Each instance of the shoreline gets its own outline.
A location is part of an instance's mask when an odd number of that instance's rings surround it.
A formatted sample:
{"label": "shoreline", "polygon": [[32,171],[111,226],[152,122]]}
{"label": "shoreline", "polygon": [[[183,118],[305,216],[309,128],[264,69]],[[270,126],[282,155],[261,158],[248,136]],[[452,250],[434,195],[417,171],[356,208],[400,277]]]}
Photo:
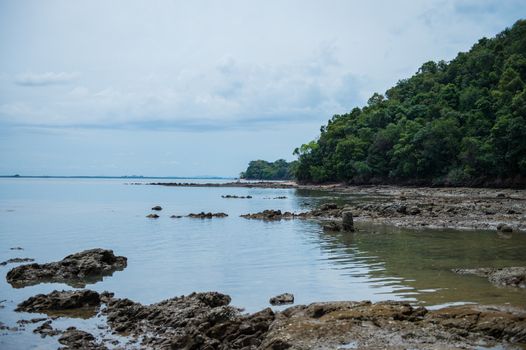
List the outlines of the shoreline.
{"label": "shoreline", "polygon": [[[356,222],[362,222],[392,225],[397,227],[471,230],[476,229],[495,230],[501,225],[507,225],[514,231],[526,232],[526,190],[514,189],[479,188],[457,187],[408,187],[387,185],[371,186],[349,186],[340,184],[318,185],[300,185],[292,181],[284,182],[273,182],[262,181],[258,182],[200,183],[151,183],[147,184],[172,187],[210,187],[243,188],[292,189],[312,191],[324,191],[335,195],[334,200],[347,200],[351,202],[345,206],[352,212]],[[506,234],[511,232],[502,232]]]}

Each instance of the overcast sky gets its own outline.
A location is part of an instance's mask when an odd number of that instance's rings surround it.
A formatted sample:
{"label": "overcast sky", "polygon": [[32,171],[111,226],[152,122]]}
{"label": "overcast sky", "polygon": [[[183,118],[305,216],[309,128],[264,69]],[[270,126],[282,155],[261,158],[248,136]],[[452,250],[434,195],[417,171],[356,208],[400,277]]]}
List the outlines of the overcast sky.
{"label": "overcast sky", "polygon": [[346,1],[224,1],[52,1],[0,0],[0,174],[125,175],[191,176],[200,175],[236,176],[253,159],[291,159],[294,148],[315,138],[320,128],[333,114],[346,112],[365,103],[373,92],[383,92],[400,79],[410,77],[424,61],[454,58],[459,51],[467,51],[481,36],[491,37],[526,15],[526,0]]}

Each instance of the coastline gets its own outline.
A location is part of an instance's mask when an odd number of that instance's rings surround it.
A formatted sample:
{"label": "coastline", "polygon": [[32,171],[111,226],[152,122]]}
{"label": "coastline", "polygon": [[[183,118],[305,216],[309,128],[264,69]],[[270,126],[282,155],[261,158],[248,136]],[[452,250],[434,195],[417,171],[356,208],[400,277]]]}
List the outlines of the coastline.
{"label": "coastline", "polygon": [[432,228],[496,230],[498,226],[504,224],[509,226],[514,231],[526,231],[526,190],[516,189],[473,188],[463,187],[407,187],[388,185],[349,186],[341,184],[315,185],[301,185],[292,181],[276,182],[271,181],[245,182],[238,181],[225,183],[176,183],[160,182],[147,184],[172,187],[210,187],[243,188],[292,189],[315,191],[324,191],[332,193],[340,199],[348,200],[347,208],[352,211],[356,222],[362,222],[393,225],[398,227],[415,228],[423,227]]}

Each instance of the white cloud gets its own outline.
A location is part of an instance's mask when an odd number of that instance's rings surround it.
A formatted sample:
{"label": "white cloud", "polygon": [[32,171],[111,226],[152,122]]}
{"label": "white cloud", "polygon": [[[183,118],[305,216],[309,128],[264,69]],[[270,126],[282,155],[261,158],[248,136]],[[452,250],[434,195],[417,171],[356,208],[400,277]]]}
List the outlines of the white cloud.
{"label": "white cloud", "polygon": [[59,85],[72,83],[74,81],[78,78],[78,73],[58,72],[46,72],[44,73],[26,73],[20,74],[16,76],[14,81],[17,85],[26,86],[38,86]]}

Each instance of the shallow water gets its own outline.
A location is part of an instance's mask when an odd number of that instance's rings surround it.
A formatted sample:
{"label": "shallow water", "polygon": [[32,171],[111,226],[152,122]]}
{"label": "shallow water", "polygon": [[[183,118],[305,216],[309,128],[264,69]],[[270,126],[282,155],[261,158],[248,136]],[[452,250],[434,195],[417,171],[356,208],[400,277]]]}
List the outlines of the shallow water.
{"label": "shallow water", "polygon": [[[270,296],[285,292],[294,293],[297,303],[332,300],[405,300],[434,307],[458,303],[507,304],[522,306],[526,305],[526,291],[495,287],[481,277],[456,275],[449,270],[456,267],[513,266],[526,265],[526,235],[516,233],[502,238],[493,232],[441,230],[404,230],[391,227],[360,224],[356,233],[324,233],[317,222],[300,220],[269,222],[242,219],[239,215],[269,209],[304,211],[333,199],[324,192],[274,189],[169,187],[125,184],[133,180],[103,179],[0,179],[0,262],[15,257],[33,258],[40,263],[59,260],[70,253],[97,247],[113,249],[116,254],[128,257],[128,268],[87,287],[98,291],[110,290],[118,297],[126,297],[144,303],[153,303],[168,298],[197,291],[215,290],[231,295],[233,305],[252,311],[267,307]],[[13,327],[18,319],[39,316],[14,313],[15,305],[30,296],[58,289],[72,289],[64,284],[44,284],[18,289],[12,288],[5,280],[5,273],[16,264],[1,267],[0,300],[6,300],[0,310],[0,322]],[[30,332],[32,326],[27,326],[25,331],[1,331],[0,349],[33,348],[56,348],[55,339],[41,339]],[[53,323],[60,329],[75,323],[96,333],[97,324],[105,323],[103,319],[78,320],[59,319]],[[213,219],[169,218],[172,214],[183,215],[201,211],[226,212],[230,217]],[[145,218],[154,204],[163,206],[159,220]],[[222,199],[227,194],[243,196],[252,195],[253,199]],[[350,196],[337,201],[367,200],[367,198]],[[24,250],[9,250],[20,245]],[[285,195],[288,199],[272,199]]]}

